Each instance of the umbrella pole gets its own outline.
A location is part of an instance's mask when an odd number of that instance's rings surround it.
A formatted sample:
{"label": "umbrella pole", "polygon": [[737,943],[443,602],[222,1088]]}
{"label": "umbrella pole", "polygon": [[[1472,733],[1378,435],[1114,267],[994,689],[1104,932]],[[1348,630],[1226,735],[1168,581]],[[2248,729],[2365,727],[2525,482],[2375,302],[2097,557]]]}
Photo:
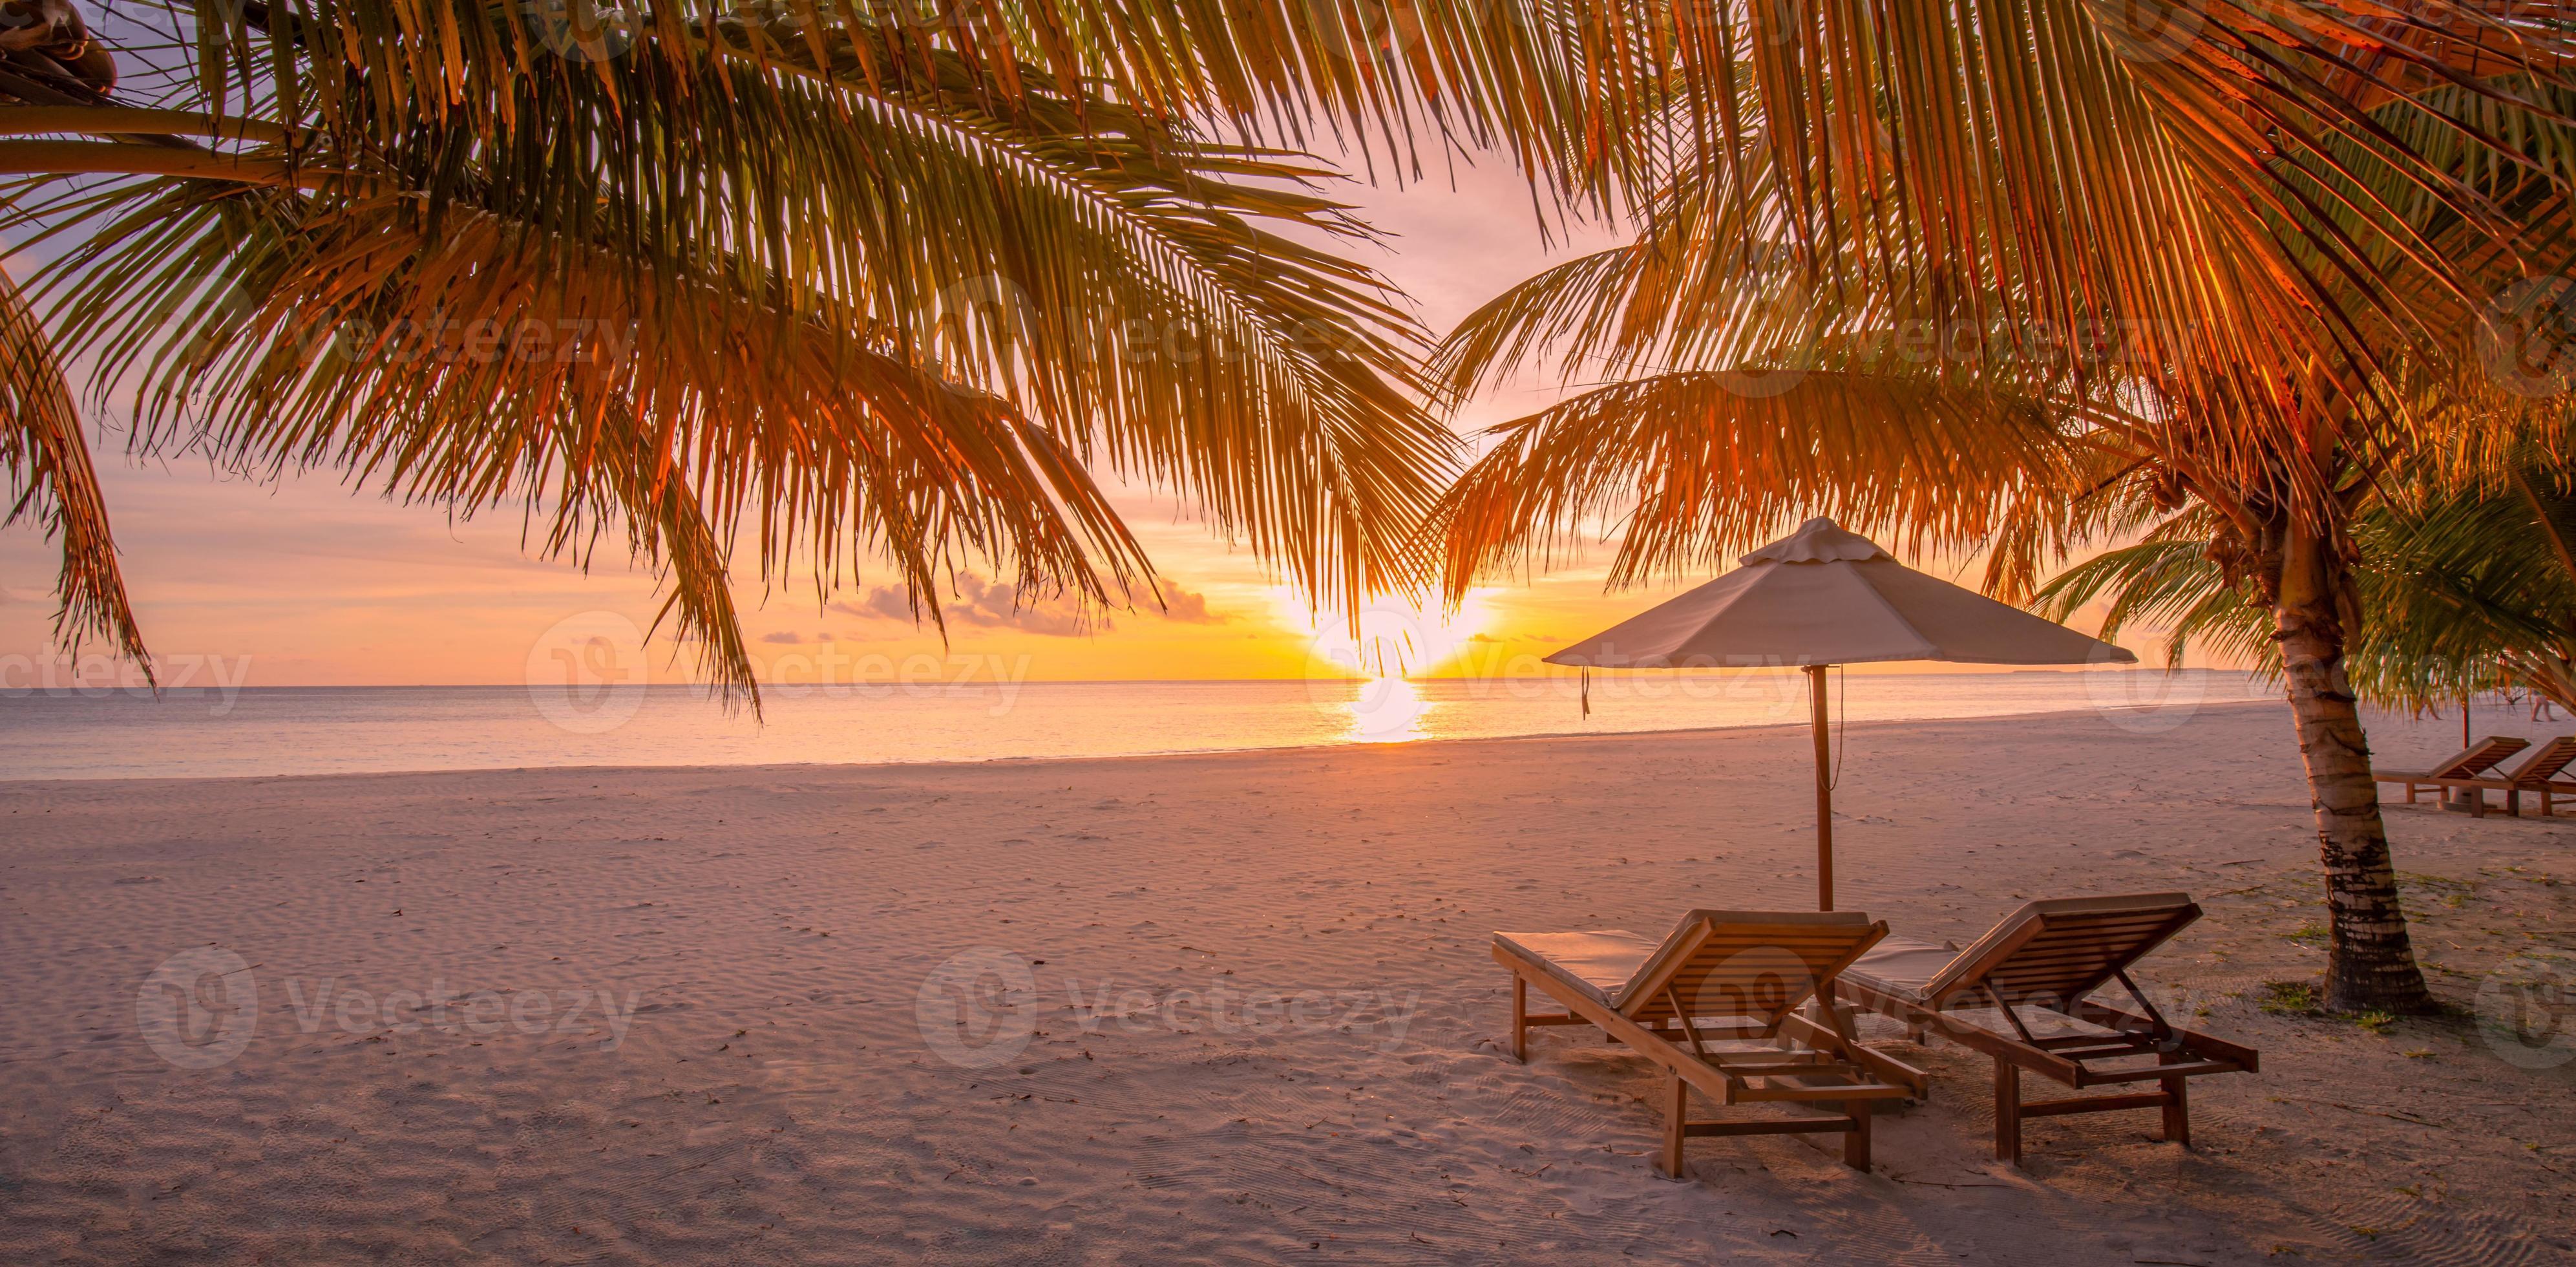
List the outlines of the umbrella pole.
{"label": "umbrella pole", "polygon": [[1818,842],[1819,911],[1834,910],[1833,865],[1827,707],[1825,696],[1825,676],[1828,666],[1805,666],[1811,700],[1811,726],[1815,751]]}

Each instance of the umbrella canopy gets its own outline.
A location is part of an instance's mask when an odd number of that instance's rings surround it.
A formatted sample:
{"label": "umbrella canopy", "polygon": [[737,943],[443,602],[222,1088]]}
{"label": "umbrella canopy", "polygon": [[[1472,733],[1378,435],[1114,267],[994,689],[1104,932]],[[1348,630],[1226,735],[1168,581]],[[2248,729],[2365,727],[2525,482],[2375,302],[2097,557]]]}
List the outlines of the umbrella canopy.
{"label": "umbrella canopy", "polygon": [[1902,565],[1875,543],[1822,517],[1808,520],[1793,534],[1741,557],[1742,567],[1546,658],[1547,663],[1599,668],[1816,666],[1893,661],[1935,661],[2024,665],[2135,662],[2132,653]]}
{"label": "umbrella canopy", "polygon": [[1830,665],[1898,661],[1934,661],[2025,665],[2135,662],[2133,653],[1906,567],[1866,538],[1818,516],[1789,536],[1741,557],[1741,568],[1546,658],[1548,663],[1589,668],[1802,667],[1808,675],[1816,766],[1820,910],[1833,910],[1831,795],[1823,674]]}

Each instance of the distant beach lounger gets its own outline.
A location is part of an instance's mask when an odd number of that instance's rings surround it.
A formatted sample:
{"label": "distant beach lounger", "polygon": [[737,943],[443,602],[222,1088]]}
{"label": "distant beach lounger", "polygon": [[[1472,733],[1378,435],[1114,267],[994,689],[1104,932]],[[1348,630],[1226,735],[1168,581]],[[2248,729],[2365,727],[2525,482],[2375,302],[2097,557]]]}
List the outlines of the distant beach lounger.
{"label": "distant beach lounger", "polygon": [[2504,791],[2506,813],[2519,817],[2522,792],[2537,793],[2542,817],[2553,816],[2555,796],[2576,796],[2576,784],[2555,781],[2571,762],[2576,762],[2576,736],[2560,736],[2532,749],[2522,762],[2506,773],[2495,769],[2505,758],[2528,746],[2522,739],[2494,736],[2423,773],[2381,772],[2374,774],[2377,782],[2403,784],[2406,803],[2414,804],[2419,788],[2450,789],[2466,793],[2470,814],[2484,818],[2487,808],[2484,790]]}
{"label": "distant beach lounger", "polygon": [[[1512,972],[1512,1055],[1525,1062],[1530,1026],[1594,1025],[1663,1068],[1664,1129],[1658,1170],[1680,1179],[1686,1137],[1789,1133],[1842,1133],[1846,1164],[1866,1171],[1870,1163],[1870,1102],[1909,1094],[1895,1079],[1922,1080],[1922,1072],[1859,1045],[1847,1009],[1820,1008],[1824,1023],[1796,1013],[1830,979],[1885,935],[1886,926],[1858,913],[1692,911],[1660,942],[1624,930],[1495,934],[1493,957]],[[1724,1105],[1766,1102],[1837,1107],[1831,1115],[1690,1122],[1687,1111],[1691,1086]],[[1566,1006],[1566,1014],[1531,1014],[1527,1005],[1531,985]]]}
{"label": "distant beach lounger", "polygon": [[[2022,1122],[2030,1117],[2161,1107],[2164,1139],[2189,1145],[2187,1079],[2198,1075],[2258,1070],[2258,1053],[2251,1048],[2175,1027],[2165,1020],[2128,977],[2129,968],[2201,914],[2185,893],[2030,901],[1962,951],[1897,937],[1887,937],[1836,977],[1840,998],[1904,1022],[1916,1040],[1933,1031],[1994,1059],[1997,1158],[2021,1164]],[[2073,1089],[2157,1081],[2156,1091],[2025,1101],[2018,1076],[2026,1069]],[[2086,997],[2116,980],[2144,1013],[2138,1015]],[[1957,1010],[1992,1007],[2000,1013],[1999,1029],[1956,1014]]]}

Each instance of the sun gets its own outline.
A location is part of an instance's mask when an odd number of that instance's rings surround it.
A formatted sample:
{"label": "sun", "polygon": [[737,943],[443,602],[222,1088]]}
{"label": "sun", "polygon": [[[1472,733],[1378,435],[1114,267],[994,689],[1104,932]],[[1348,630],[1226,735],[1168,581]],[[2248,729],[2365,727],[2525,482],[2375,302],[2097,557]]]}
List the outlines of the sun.
{"label": "sun", "polygon": [[1303,623],[1308,632],[1305,660],[1309,681],[1329,696],[1321,701],[1348,714],[1346,739],[1364,742],[1401,742],[1426,737],[1434,730],[1429,716],[1439,708],[1415,682],[1463,658],[1492,616],[1486,590],[1472,591],[1454,610],[1380,597],[1358,609],[1356,622],[1346,610],[1313,611],[1299,592],[1282,586],[1272,592],[1291,628]]}
{"label": "sun", "polygon": [[1434,673],[1465,654],[1493,616],[1487,589],[1472,590],[1452,611],[1435,602],[1424,607],[1404,599],[1383,597],[1371,600],[1357,611],[1356,630],[1344,610],[1313,611],[1298,590],[1277,586],[1272,593],[1292,628],[1302,623],[1309,631],[1310,676],[1337,675],[1361,679],[1418,678]]}

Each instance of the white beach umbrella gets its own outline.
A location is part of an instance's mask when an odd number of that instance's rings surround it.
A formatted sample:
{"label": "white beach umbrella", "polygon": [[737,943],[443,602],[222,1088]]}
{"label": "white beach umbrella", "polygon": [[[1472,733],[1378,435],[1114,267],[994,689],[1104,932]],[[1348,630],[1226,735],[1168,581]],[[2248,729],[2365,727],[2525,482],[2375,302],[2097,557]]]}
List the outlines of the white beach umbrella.
{"label": "white beach umbrella", "polygon": [[1807,520],[1795,533],[1741,557],[1742,567],[1546,658],[1548,663],[1601,669],[1800,666],[1808,676],[1816,767],[1820,910],[1833,910],[1831,791],[1823,678],[1827,667],[1857,663],[1919,661],[2030,665],[2135,662],[2132,653],[1904,566],[1871,541],[1822,517]]}

